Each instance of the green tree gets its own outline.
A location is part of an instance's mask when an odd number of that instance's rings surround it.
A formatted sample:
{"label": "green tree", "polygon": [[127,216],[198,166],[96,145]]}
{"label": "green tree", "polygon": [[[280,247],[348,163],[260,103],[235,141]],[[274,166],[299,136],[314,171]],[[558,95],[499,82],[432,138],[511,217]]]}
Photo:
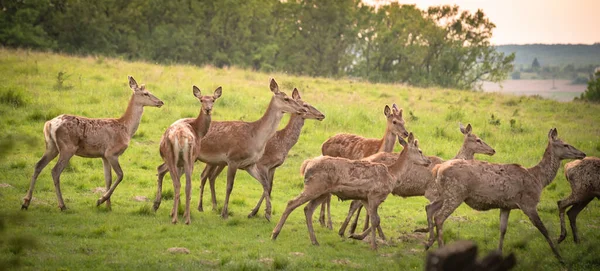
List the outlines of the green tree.
{"label": "green tree", "polygon": [[588,86],[585,92],[581,94],[580,99],[593,102],[600,102],[600,72],[596,72],[595,76],[589,81],[588,82]]}
{"label": "green tree", "polygon": [[540,67],[540,63],[539,63],[537,58],[534,58],[534,59],[531,66],[532,66],[532,70],[536,71],[539,70],[541,66]]}
{"label": "green tree", "polygon": [[45,23],[51,18],[53,11],[49,1],[39,0],[26,1],[22,0],[14,1],[0,1],[0,44],[12,47],[22,47],[39,49],[42,48],[55,48],[55,43],[48,35],[44,27]]}

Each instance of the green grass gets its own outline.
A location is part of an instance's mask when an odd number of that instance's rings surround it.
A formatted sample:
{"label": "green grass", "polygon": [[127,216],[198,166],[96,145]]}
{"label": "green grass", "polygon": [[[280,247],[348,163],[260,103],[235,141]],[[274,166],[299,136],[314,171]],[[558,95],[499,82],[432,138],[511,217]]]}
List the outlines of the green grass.
{"label": "green grass", "polygon": [[[320,155],[320,144],[338,132],[354,133],[369,137],[382,137],[384,127],[383,106],[394,103],[404,110],[408,129],[415,133],[425,153],[449,159],[455,155],[462,142],[457,122],[471,123],[475,132],[498,151],[495,156],[477,156],[483,160],[532,166],[539,161],[544,150],[549,129],[557,126],[560,137],[591,156],[600,156],[600,106],[580,103],[562,103],[538,98],[440,89],[421,89],[398,85],[372,84],[346,79],[337,80],[251,72],[234,68],[224,69],[178,65],[164,66],[106,58],[81,58],[19,50],[0,49],[0,147],[0,182],[11,186],[0,188],[0,212],[3,222],[0,233],[0,265],[18,259],[21,267],[28,270],[137,269],[147,270],[170,269],[282,270],[335,269],[422,270],[425,257],[422,244],[426,237],[412,233],[413,229],[425,226],[425,199],[421,197],[407,198],[389,197],[381,207],[382,225],[390,241],[377,251],[370,251],[368,243],[337,237],[337,230],[350,204],[334,200],[331,208],[336,232],[315,225],[316,234],[321,246],[312,246],[308,237],[302,207],[292,213],[278,239],[271,242],[270,234],[287,202],[301,191],[303,181],[298,172],[302,160]],[[276,173],[273,194],[273,221],[268,222],[263,218],[264,206],[256,219],[245,218],[262,193],[262,187],[245,172],[238,172],[231,200],[229,220],[224,221],[211,208],[209,192],[204,201],[205,213],[197,212],[200,163],[196,164],[192,202],[192,225],[171,225],[169,215],[174,200],[170,178],[165,179],[162,207],[155,213],[151,210],[151,202],[137,202],[133,197],[144,196],[153,201],[156,190],[156,168],[161,162],[157,144],[165,129],[178,118],[197,116],[200,105],[191,93],[194,84],[204,91],[212,91],[218,86],[223,86],[223,97],[215,102],[213,120],[256,120],[262,115],[270,98],[269,77],[275,78],[284,92],[290,93],[293,87],[298,87],[305,101],[311,102],[327,116],[323,122],[307,121],[298,144],[291,150],[287,161]],[[112,198],[112,211],[94,205],[100,195],[92,190],[105,185],[101,160],[75,157],[62,175],[61,188],[68,210],[59,212],[50,173],[53,162],[40,174],[29,211],[20,211],[21,200],[28,189],[33,167],[44,152],[42,128],[45,120],[64,113],[100,118],[119,117],[124,111],[130,95],[126,75],[131,75],[165,103],[162,108],[146,108],[137,134],[120,160],[125,176]],[[506,253],[514,252],[518,260],[517,270],[562,270],[541,235],[519,210],[511,212],[504,249]],[[498,210],[480,213],[462,205],[445,225],[447,243],[459,239],[475,240],[483,253],[496,249],[498,240]],[[600,207],[595,200],[578,218],[582,245],[576,246],[570,238],[558,247],[573,271],[598,269]],[[544,191],[539,207],[541,217],[554,239],[560,231],[556,201],[569,194],[570,190],[561,169],[550,188]],[[217,181],[218,208],[222,208],[225,186],[225,173]],[[59,71],[70,75],[62,84],[73,87],[58,91],[54,89]],[[21,237],[35,244],[19,249],[12,245]],[[172,254],[166,250],[172,247],[186,247],[191,254]],[[280,127],[287,123],[286,116]]]}

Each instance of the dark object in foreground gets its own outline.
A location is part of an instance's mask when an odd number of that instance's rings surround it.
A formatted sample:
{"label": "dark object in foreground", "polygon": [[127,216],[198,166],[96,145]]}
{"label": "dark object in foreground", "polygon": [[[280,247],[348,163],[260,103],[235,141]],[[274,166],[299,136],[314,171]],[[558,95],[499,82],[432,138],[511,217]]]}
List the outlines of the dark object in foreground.
{"label": "dark object in foreground", "polygon": [[479,261],[477,261],[477,247],[475,243],[471,241],[458,241],[443,247],[427,254],[425,269],[427,271],[432,271],[467,270],[472,271],[487,270],[500,271],[509,270],[516,265],[516,259],[513,253],[509,254],[507,257],[503,257],[500,251],[493,251]]}

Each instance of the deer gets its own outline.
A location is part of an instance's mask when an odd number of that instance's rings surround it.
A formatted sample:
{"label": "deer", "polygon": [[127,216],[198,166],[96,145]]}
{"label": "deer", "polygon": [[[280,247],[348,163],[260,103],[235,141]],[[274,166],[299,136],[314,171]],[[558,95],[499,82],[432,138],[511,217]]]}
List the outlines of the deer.
{"label": "deer", "polygon": [[[22,210],[27,210],[31,201],[36,181],[42,170],[53,160],[58,156],[58,160],[52,171],[52,176],[54,183],[59,208],[62,212],[67,209],[63,199],[60,187],[60,175],[74,155],[87,158],[101,158],[103,162],[106,191],[97,202],[97,207],[106,201],[106,209],[111,209],[110,197],[123,178],[123,172],[118,160],[127,148],[140,123],[145,106],[162,107],[164,103],[147,90],[144,84],[138,85],[133,76],[128,76],[129,86],[133,92],[125,113],[119,118],[92,118],[63,114],[45,122],[43,130],[46,148],[42,158],[36,163],[28,192],[23,200]],[[116,174],[116,180],[113,185],[111,168]]]}
{"label": "deer", "polygon": [[[322,155],[334,157],[341,157],[353,160],[361,159],[379,152],[392,152],[395,144],[395,138],[398,136],[407,137],[408,133],[405,127],[405,122],[402,114],[404,109],[398,109],[395,103],[391,109],[387,104],[384,108],[384,114],[386,117],[386,129],[384,133],[383,138],[379,139],[373,138],[366,138],[356,135],[344,133],[338,134],[326,140],[322,145]],[[327,210],[327,228],[333,229],[332,224],[330,210],[330,198],[327,198],[321,207],[319,220],[321,225],[325,225],[325,210]]]}
{"label": "deer", "polygon": [[[393,195],[403,197],[423,196],[431,202],[435,200],[438,194],[437,187],[432,172],[433,168],[445,161],[441,158],[436,156],[428,156],[431,162],[428,167],[415,166],[406,172],[407,174],[400,176],[400,180],[396,185],[392,193]],[[477,153],[491,156],[495,154],[495,150],[491,147],[478,136],[472,132],[472,127],[470,123],[465,127],[459,122],[459,130],[464,136],[463,144],[456,155],[453,159],[457,159],[472,160]],[[360,201],[353,201],[350,206],[349,212],[338,233],[340,236],[344,236],[345,230],[354,213],[357,212],[356,218],[350,228],[351,237],[357,239],[361,239],[365,236],[359,237],[353,234],[355,230],[362,205]],[[380,152],[363,159],[367,161],[381,163],[388,165],[393,164],[397,158],[397,154],[392,153]],[[368,217],[366,218],[364,230],[368,228]],[[416,231],[427,231],[427,229],[419,229]]]}
{"label": "deer", "polygon": [[[263,193],[257,204],[248,215],[248,218],[254,217],[258,211],[263,201],[266,200],[265,218],[270,222],[271,214],[271,203],[270,199],[275,171],[279,167],[284,163],[291,148],[298,142],[300,134],[306,119],[315,119],[321,121],[326,117],[320,111],[302,99],[298,90],[295,87],[292,93],[292,98],[304,107],[308,111],[305,113],[296,113],[292,114],[286,126],[282,129],[276,132],[275,135],[268,140],[263,155],[254,165],[247,169],[254,171],[250,176],[259,176],[258,180],[261,184],[263,188]],[[204,171],[218,174],[208,177],[214,181],[223,168],[214,170],[214,166],[207,164]],[[200,197],[199,210],[202,210],[202,197],[207,178],[203,178],[200,187]],[[215,194],[213,192],[213,209],[216,208]],[[214,191],[214,182],[211,182],[211,191]]]}
{"label": "deer", "polygon": [[[298,196],[288,202],[287,206],[273,232],[271,237],[274,241],[279,234],[289,214],[298,207],[307,202],[309,202],[304,209],[309,236],[313,245],[319,245],[312,224],[312,216],[315,209],[332,194],[343,200],[361,200],[366,207],[371,219],[371,224],[374,229],[380,229],[380,218],[377,212],[379,206],[392,191],[399,177],[404,174],[410,165],[415,164],[428,167],[430,160],[424,156],[418,146],[418,142],[410,132],[407,143],[402,137],[398,137],[400,144],[404,147],[395,163],[389,166],[383,164],[360,160],[353,160],[337,157],[322,156],[304,161],[301,167],[301,172],[304,177],[304,189]],[[371,249],[377,249],[375,234],[376,230],[371,230]]]}
{"label": "deer", "polygon": [[[210,126],[206,135],[201,139],[199,147],[199,153],[194,159],[215,166],[215,169],[220,168],[228,167],[227,176],[227,184],[225,202],[221,214],[221,218],[228,219],[228,204],[230,195],[232,191],[235,177],[237,169],[246,169],[256,163],[262,157],[267,142],[275,133],[284,113],[305,113],[306,109],[295,100],[290,98],[282,91],[280,91],[277,83],[274,79],[270,79],[270,89],[273,95],[267,108],[263,116],[258,120],[253,122],[235,121],[213,121]],[[168,170],[167,166],[163,163],[157,167],[158,175],[158,185],[161,186],[164,176]],[[159,207],[161,198],[157,197],[154,205]],[[252,176],[258,179],[260,176]],[[207,176],[213,175],[207,173]]]}
{"label": "deer", "polygon": [[572,230],[574,242],[579,244],[579,239],[576,221],[578,214],[595,198],[600,198],[600,158],[594,157],[586,157],[583,159],[570,162],[565,165],[564,170],[566,178],[570,185],[572,191],[570,195],[566,198],[557,202],[561,228],[561,233],[557,242],[560,243],[565,240],[567,234],[564,215],[565,211],[568,207],[572,206],[567,212],[570,221],[570,225]]}
{"label": "deer", "polygon": [[[191,176],[194,166],[195,159],[199,152],[200,141],[207,133],[210,127],[213,104],[222,94],[222,87],[218,87],[212,95],[203,96],[200,89],[196,86],[193,86],[193,94],[199,101],[201,105],[201,109],[197,118],[186,118],[178,120],[168,127],[161,138],[159,151],[161,156],[167,167],[173,182],[174,190],[174,205],[171,214],[173,224],[176,224],[178,220],[178,208],[180,200],[180,190],[181,186],[180,181],[181,175],[185,173],[186,179],[185,193],[186,195],[186,202],[184,215],[185,223],[190,225]],[[162,190],[162,183],[159,183],[158,190],[156,194],[155,204],[152,208],[156,211],[159,207]]]}
{"label": "deer", "polygon": [[443,224],[450,214],[463,202],[475,210],[482,211],[493,209],[500,209],[500,237],[498,249],[501,253],[510,211],[514,209],[520,209],[545,238],[557,259],[562,262],[562,258],[549,236],[546,228],[538,215],[537,208],[543,188],[550,184],[554,179],[561,164],[561,160],[568,159],[581,159],[585,157],[584,153],[558,138],[558,133],[555,127],[548,132],[548,144],[541,160],[538,164],[530,168],[526,168],[518,164],[497,164],[474,160],[452,160],[441,164],[437,171],[432,172],[440,189],[440,194],[438,198],[426,207],[429,230],[429,238],[426,249],[432,246],[435,240],[434,229],[435,223],[438,245],[443,247]]}

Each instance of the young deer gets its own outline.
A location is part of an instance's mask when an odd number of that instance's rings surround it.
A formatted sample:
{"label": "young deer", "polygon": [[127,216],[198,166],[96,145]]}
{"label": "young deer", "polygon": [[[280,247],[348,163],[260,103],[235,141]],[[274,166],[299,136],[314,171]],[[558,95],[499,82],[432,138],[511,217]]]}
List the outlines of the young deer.
{"label": "young deer", "polygon": [[[249,167],[245,170],[252,171],[251,176],[259,176],[258,180],[261,184],[263,188],[263,194],[255,207],[247,217],[255,216],[263,201],[266,200],[265,218],[270,221],[271,215],[271,203],[270,198],[275,170],[284,163],[290,149],[297,143],[306,119],[315,119],[321,121],[326,117],[323,114],[311,105],[301,99],[300,95],[296,87],[291,96],[308,111],[300,114],[292,114],[286,127],[281,130],[277,131],[275,135],[268,140],[262,157],[257,161],[255,165]],[[210,176],[210,179],[215,180],[221,171],[223,166],[215,171],[212,165],[207,165],[203,171],[213,172],[217,175]],[[200,188],[200,201],[199,208],[201,209],[203,195],[206,178],[203,177]],[[211,187],[211,191],[214,191],[214,187]],[[214,198],[212,203],[216,204]]]}
{"label": "young deer", "polygon": [[[167,128],[160,141],[160,154],[168,169],[173,182],[175,192],[173,209],[171,210],[172,223],[177,223],[178,209],[180,198],[180,179],[182,174],[185,173],[186,179],[186,185],[185,189],[186,199],[185,211],[184,216],[186,224],[190,224],[191,175],[193,171],[193,167],[195,160],[199,152],[200,141],[208,131],[211,121],[211,114],[214,102],[221,96],[223,88],[219,87],[215,90],[213,95],[202,96],[199,88],[193,85],[193,95],[201,102],[201,109],[197,118],[190,118],[180,119]],[[162,183],[159,183],[154,206],[153,207],[155,211],[159,208],[162,191]]]}
{"label": "young deer", "polygon": [[565,224],[565,220],[564,215],[565,211],[569,206],[573,206],[567,212],[573,234],[574,243],[579,243],[576,221],[577,215],[595,198],[600,198],[600,158],[594,157],[587,157],[582,160],[576,160],[565,165],[565,176],[571,187],[572,193],[566,198],[557,202],[558,206],[561,226],[561,233],[557,243],[561,243],[565,239],[567,234]]}
{"label": "young deer", "polygon": [[502,250],[503,242],[506,231],[509,214],[512,209],[521,209],[528,217],[532,223],[543,235],[557,258],[562,261],[560,256],[548,234],[547,230],[539,217],[536,207],[539,202],[543,188],[552,182],[563,159],[581,159],[585,157],[584,153],[564,142],[557,137],[557,131],[555,127],[548,133],[548,144],[542,159],[535,167],[525,168],[517,164],[496,164],[474,160],[452,160],[442,164],[437,172],[433,172],[440,189],[440,196],[432,203],[426,209],[430,235],[427,249],[434,243],[433,220],[437,229],[438,245],[443,246],[443,224],[448,217],[460,204],[464,202],[473,209],[481,211],[500,208],[500,239],[498,249]]}
{"label": "young deer", "polygon": [[[340,157],[355,160],[364,158],[379,152],[392,152],[395,144],[395,140],[397,136],[406,137],[408,135],[402,115],[403,110],[398,108],[394,103],[391,110],[387,104],[384,109],[384,114],[386,117],[386,129],[382,139],[370,138],[366,138],[351,134],[338,134],[330,138],[322,144],[322,155],[334,157]],[[330,209],[330,196],[322,205],[319,220],[321,225],[325,225],[325,210],[327,210],[327,228],[332,229]]]}
{"label": "young deer", "polygon": [[[304,203],[309,202],[304,209],[310,239],[314,245],[318,245],[312,225],[312,215],[316,207],[324,201],[331,194],[338,196],[341,200],[361,200],[366,207],[371,219],[373,229],[379,229],[380,218],[377,212],[378,207],[392,191],[399,176],[406,173],[407,168],[413,164],[428,166],[430,162],[428,158],[424,157],[418,145],[411,132],[408,137],[408,143],[398,136],[400,143],[404,148],[395,163],[391,166],[359,160],[351,160],[344,158],[323,156],[304,161],[301,168],[304,178],[304,188],[301,194],[288,202],[279,222],[272,232],[272,240],[276,239],[287,218],[292,211]],[[372,230],[371,248],[376,249],[375,230]]]}
{"label": "young deer", "polygon": [[[220,122],[212,121],[208,132],[200,141],[199,153],[195,159],[216,166],[215,169],[221,166],[228,166],[227,179],[227,185],[225,201],[221,215],[224,219],[228,217],[228,204],[230,195],[232,190],[237,169],[244,169],[256,163],[262,156],[267,142],[275,133],[278,125],[284,113],[305,113],[306,109],[293,99],[289,98],[284,92],[280,91],[278,85],[273,78],[270,81],[270,88],[273,93],[272,98],[266,111],[260,119],[254,122],[234,121]],[[168,170],[164,163],[158,167],[158,182],[160,187],[165,174]],[[201,176],[204,178],[213,174],[208,174]],[[161,200],[157,198],[158,204]],[[252,176],[258,179],[258,176]]]}
{"label": "young deer", "polygon": [[[121,182],[123,175],[118,159],[128,147],[131,138],[135,133],[139,125],[143,112],[143,106],[150,106],[161,107],[164,103],[148,91],[142,83],[139,87],[133,77],[129,76],[129,84],[133,92],[126,111],[122,117],[117,119],[92,119],[84,117],[69,115],[60,115],[44,124],[44,133],[46,148],[45,152],[41,159],[36,163],[29,190],[23,200],[22,209],[28,209],[37,177],[50,161],[59,156],[58,161],[52,170],[52,175],[58,200],[58,207],[62,210],[66,209],[60,188],[60,175],[73,155],[89,158],[102,158],[104,168],[105,182],[107,191],[97,202],[97,206],[106,201],[107,209],[111,207],[110,198],[117,186]],[[111,168],[115,171],[117,178],[112,186]]]}
{"label": "young deer", "polygon": [[[432,169],[445,161],[437,156],[428,156],[432,163],[428,167],[414,166],[407,171],[407,174],[401,176],[392,193],[394,195],[402,197],[424,196],[431,202],[437,198],[438,194],[436,183],[432,173]],[[465,127],[459,123],[460,130],[464,137],[463,143],[459,151],[453,159],[473,160],[476,153],[485,154],[490,156],[495,154],[495,150],[487,144],[480,138],[476,134],[472,133],[472,127],[470,123]],[[362,205],[359,201],[352,201],[348,214],[339,231],[339,235],[343,237],[346,228],[355,211],[357,213],[356,218],[350,228],[350,234],[354,233]],[[397,154],[381,152],[363,159],[372,162],[383,163],[387,165],[393,164],[397,158]],[[364,230],[368,229],[368,217],[366,218]],[[418,230],[422,232],[427,230]]]}

